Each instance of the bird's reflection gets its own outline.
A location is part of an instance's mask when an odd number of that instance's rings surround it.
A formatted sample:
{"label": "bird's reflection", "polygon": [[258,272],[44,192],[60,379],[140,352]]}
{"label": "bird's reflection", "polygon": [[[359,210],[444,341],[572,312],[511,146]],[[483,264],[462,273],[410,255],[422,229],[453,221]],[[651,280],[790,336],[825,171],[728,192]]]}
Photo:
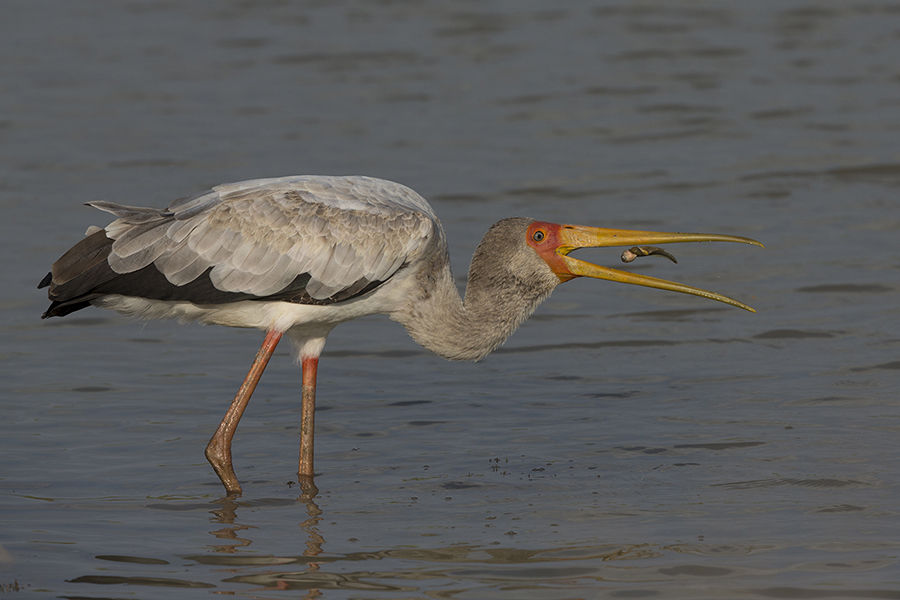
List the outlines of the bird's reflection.
{"label": "bird's reflection", "polygon": [[[228,542],[215,544],[210,547],[215,554],[234,554],[251,545],[253,541],[240,533],[258,528],[254,526],[241,524],[236,520],[239,508],[249,508],[253,502],[239,500],[238,496],[228,495],[213,502],[219,507],[211,511],[211,523],[223,526],[210,532],[216,539]],[[323,512],[315,502],[318,492],[312,478],[300,478],[299,484],[301,494],[297,499],[297,504],[304,504],[308,518],[299,523],[299,527],[307,536],[303,557],[311,559],[322,554],[325,540],[317,528],[322,519]],[[265,589],[288,589],[292,587],[285,579],[275,576],[262,583]],[[310,574],[320,571],[320,562],[306,561],[306,571],[297,575]],[[312,599],[321,596],[321,590],[314,588],[306,588],[304,598]]]}
{"label": "bird's reflection", "polygon": [[222,528],[209,532],[217,538],[234,543],[212,545],[213,550],[220,553],[233,553],[238,549],[251,545],[253,541],[238,536],[238,532],[256,527],[236,524],[236,514],[239,503],[234,497],[226,496],[215,502],[222,507],[211,511],[214,516],[210,522],[226,525]]}
{"label": "bird's reflection", "polygon": [[[309,518],[300,523],[300,527],[308,536],[304,556],[312,557],[320,555],[323,551],[324,539],[316,527],[321,520],[322,511],[315,502],[314,500],[318,493],[318,489],[315,485],[311,477],[300,477],[301,496],[297,500],[306,504],[306,508]],[[318,570],[319,564],[310,563],[309,565],[312,570]]]}

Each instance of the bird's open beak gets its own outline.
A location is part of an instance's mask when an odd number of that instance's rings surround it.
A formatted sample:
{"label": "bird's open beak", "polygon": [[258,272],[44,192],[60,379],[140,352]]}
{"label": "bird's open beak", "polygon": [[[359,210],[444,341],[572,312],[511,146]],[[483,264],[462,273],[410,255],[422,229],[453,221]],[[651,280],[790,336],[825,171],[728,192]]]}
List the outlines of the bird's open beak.
{"label": "bird's open beak", "polygon": [[562,264],[556,261],[559,269],[556,273],[564,279],[581,276],[589,277],[685,293],[703,297],[718,301],[750,311],[755,312],[750,306],[719,294],[678,283],[592,264],[568,256],[573,250],[590,247],[608,247],[693,242],[715,241],[744,243],[764,247],[760,242],[748,238],[715,234],[675,233],[623,230],[566,225],[561,225],[558,230],[555,253],[562,259]]}

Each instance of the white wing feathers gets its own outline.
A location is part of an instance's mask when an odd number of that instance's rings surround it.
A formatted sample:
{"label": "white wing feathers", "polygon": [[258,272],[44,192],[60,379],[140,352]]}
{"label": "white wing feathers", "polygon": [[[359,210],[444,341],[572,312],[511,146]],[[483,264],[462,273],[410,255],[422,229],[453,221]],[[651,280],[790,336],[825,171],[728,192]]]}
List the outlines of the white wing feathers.
{"label": "white wing feathers", "polygon": [[209,192],[174,201],[166,210],[127,207],[98,201],[89,204],[119,217],[106,228],[107,236],[115,240],[108,261],[116,273],[129,273],[153,264],[173,285],[186,285],[211,268],[210,279],[218,290],[265,296],[281,291],[303,273],[311,275],[305,291],[314,299],[326,299],[353,286],[359,290],[368,282],[386,280],[405,263],[411,261],[436,229],[437,218],[426,201],[410,189],[395,183],[363,177],[289,177],[220,185]]}

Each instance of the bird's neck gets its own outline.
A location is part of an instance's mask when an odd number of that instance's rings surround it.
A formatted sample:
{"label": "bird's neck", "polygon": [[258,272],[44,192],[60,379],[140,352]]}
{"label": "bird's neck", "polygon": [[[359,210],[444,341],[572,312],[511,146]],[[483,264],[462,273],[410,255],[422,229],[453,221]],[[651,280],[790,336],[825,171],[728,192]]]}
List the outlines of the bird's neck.
{"label": "bird's neck", "polygon": [[537,288],[519,280],[514,271],[505,269],[486,271],[479,268],[479,255],[476,251],[463,301],[453,279],[448,260],[437,261],[434,269],[424,269],[419,272],[418,298],[408,303],[405,310],[392,316],[403,325],[414,340],[427,349],[449,360],[479,360],[502,344],[550,293],[555,285]]}

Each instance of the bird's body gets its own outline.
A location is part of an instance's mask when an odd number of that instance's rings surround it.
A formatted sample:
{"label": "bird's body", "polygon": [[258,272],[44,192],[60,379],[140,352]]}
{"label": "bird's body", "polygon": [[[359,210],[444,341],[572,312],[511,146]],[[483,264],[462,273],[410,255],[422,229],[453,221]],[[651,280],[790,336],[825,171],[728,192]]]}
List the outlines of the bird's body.
{"label": "bird's body", "polygon": [[[560,281],[548,272],[542,290],[520,315],[497,315],[497,304],[488,300],[470,285],[467,306],[459,297],[450,269],[445,236],[439,220],[425,200],[406,186],[368,177],[297,177],[255,180],[218,186],[203,194],[175,201],[164,210],[125,207],[100,201],[89,204],[119,218],[103,230],[89,231],[89,236],[69,252],[78,259],[52,273],[51,298],[55,301],[44,316],[61,316],[91,304],[140,318],[170,318],[211,324],[288,332],[298,352],[307,339],[323,339],[336,324],[368,315],[385,314],[404,325],[418,343],[447,359],[470,360],[481,358],[499,345]],[[458,326],[468,312],[487,313],[478,315],[463,332]],[[513,323],[508,332],[488,327],[490,320]],[[491,331],[492,335],[473,335],[472,326]],[[86,270],[85,255],[96,263]]]}
{"label": "bird's body", "polygon": [[104,229],[91,228],[85,238],[58,260],[39,287],[50,286],[51,305],[43,316],[62,316],[92,305],[143,318],[167,318],[265,330],[268,335],[253,367],[206,453],[230,494],[241,491],[231,466],[230,440],[251,393],[280,337],[286,333],[304,370],[300,477],[312,478],[312,419],[317,361],[329,332],[340,323],[371,314],[385,314],[402,324],[417,343],[450,360],[478,360],[500,345],[559,284],[580,274],[702,295],[747,308],[732,300],[692,288],[583,263],[566,256],[576,246],[627,245],[635,241],[736,241],[759,244],[745,238],[700,234],[661,234],[562,226],[521,218],[504,219],[491,227],[473,257],[465,299],[461,298],[451,275],[446,239],[439,220],[425,199],[404,185],[367,177],[297,176],[220,185],[207,192],[174,201],[164,210],[130,207],[104,202],[89,203],[118,217]]}

